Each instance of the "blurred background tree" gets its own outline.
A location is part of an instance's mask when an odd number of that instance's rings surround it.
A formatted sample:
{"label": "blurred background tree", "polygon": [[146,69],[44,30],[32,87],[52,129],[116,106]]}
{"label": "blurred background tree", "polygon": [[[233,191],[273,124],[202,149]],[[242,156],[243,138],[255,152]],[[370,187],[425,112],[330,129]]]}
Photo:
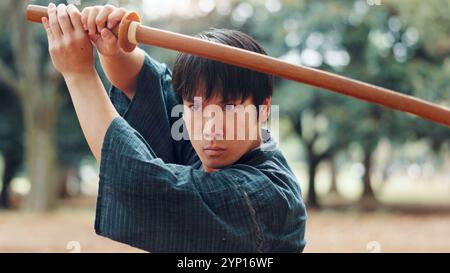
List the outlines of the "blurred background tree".
{"label": "blurred background tree", "polygon": [[58,91],[62,86],[60,78],[50,64],[42,33],[24,20],[23,11],[29,1],[2,1],[2,13],[1,20],[4,43],[1,51],[2,57],[0,64],[0,79],[9,92],[14,93],[20,102],[23,118],[23,124],[25,155],[25,164],[28,176],[32,179],[32,187],[26,207],[31,210],[45,210],[51,208],[54,204],[56,193],[56,177],[58,170],[56,163],[54,142],[54,129],[60,104],[60,95]]}
{"label": "blurred background tree", "polygon": [[[31,188],[23,208],[32,211],[42,211],[54,208],[57,204],[57,199],[63,185],[58,182],[60,176],[67,170],[68,165],[76,166],[76,160],[81,158],[75,154],[87,154],[86,145],[81,133],[63,81],[51,63],[47,48],[47,43],[45,34],[39,26],[31,24],[24,19],[24,11],[29,2],[21,0],[17,1],[8,0],[1,3],[1,13],[0,24],[3,26],[0,31],[1,43],[0,58],[0,81],[2,85],[2,95],[11,99],[1,101],[2,109],[5,113],[2,117],[11,117],[3,123],[2,133],[9,135],[3,143],[2,151],[6,167],[3,181],[2,202],[4,206],[8,206],[8,186],[18,168],[22,164],[31,183]],[[49,1],[34,1],[34,4],[40,4],[47,5]],[[59,131],[58,136],[56,129],[57,124]],[[57,144],[62,149],[57,150]]]}

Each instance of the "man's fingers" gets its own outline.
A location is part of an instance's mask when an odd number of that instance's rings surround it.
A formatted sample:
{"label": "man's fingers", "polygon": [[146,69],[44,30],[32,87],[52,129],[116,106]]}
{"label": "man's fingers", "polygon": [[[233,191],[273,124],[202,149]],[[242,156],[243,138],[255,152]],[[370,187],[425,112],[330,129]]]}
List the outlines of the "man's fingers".
{"label": "man's fingers", "polygon": [[81,20],[81,14],[79,10],[73,5],[71,4],[67,6],[67,12],[70,18],[71,22],[73,26],[76,31],[83,31],[83,28]]}
{"label": "man's fingers", "polygon": [[42,19],[42,23],[44,28],[46,31],[48,39],[49,45],[53,42],[53,37],[50,27],[48,18],[44,17]]}
{"label": "man's fingers", "polygon": [[107,27],[109,29],[113,29],[117,24],[121,22],[122,18],[123,18],[127,11],[125,9],[121,8],[114,10],[113,12],[109,14],[107,21],[108,22]]}
{"label": "man's fingers", "polygon": [[96,21],[98,32],[100,33],[102,29],[106,27],[106,23],[108,19],[109,14],[114,10],[114,7],[110,5],[107,5],[103,7],[97,16]]}
{"label": "man's fingers", "polygon": [[62,30],[63,34],[67,35],[73,32],[73,27],[66,9],[66,5],[62,4],[59,4],[57,8],[57,17]]}
{"label": "man's fingers", "polygon": [[86,32],[88,29],[87,24],[88,19],[91,9],[90,7],[86,7],[88,8],[84,8],[81,13],[81,20],[83,27],[83,28]]}
{"label": "man's fingers", "polygon": [[49,26],[54,39],[60,39],[63,34],[62,33],[57,16],[57,9],[55,5],[56,4],[50,3],[48,7],[49,22]]}
{"label": "man's fingers", "polygon": [[97,33],[97,30],[96,19],[99,12],[100,11],[98,7],[95,7],[91,9],[88,16],[87,25],[89,32],[90,35],[93,35]]}
{"label": "man's fingers", "polygon": [[90,39],[93,43],[97,43],[98,39],[99,40],[101,36],[100,34],[96,34],[90,35],[89,33],[89,37]]}
{"label": "man's fingers", "polygon": [[112,32],[108,29],[104,28],[103,30],[102,28],[101,35],[102,39],[109,44],[113,45],[114,44],[117,42],[117,39]]}

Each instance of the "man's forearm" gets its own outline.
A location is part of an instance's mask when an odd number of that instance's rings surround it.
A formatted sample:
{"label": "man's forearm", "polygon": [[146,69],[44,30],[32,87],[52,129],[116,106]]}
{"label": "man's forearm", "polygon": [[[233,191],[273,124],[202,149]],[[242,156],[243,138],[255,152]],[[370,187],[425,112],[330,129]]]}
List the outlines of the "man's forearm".
{"label": "man's forearm", "polygon": [[137,77],[143,65],[144,61],[144,54],[143,49],[137,48],[130,53],[126,53],[122,51],[114,57],[107,57],[99,54],[101,64],[106,75],[112,84],[117,87],[121,90],[132,100],[136,90]]}
{"label": "man's forearm", "polygon": [[74,75],[66,76],[65,79],[67,85],[82,129],[89,146],[98,163],[100,162],[101,156],[101,151],[105,135],[113,119],[119,116],[116,110],[112,104],[96,71],[93,68],[92,73],[85,75]]}

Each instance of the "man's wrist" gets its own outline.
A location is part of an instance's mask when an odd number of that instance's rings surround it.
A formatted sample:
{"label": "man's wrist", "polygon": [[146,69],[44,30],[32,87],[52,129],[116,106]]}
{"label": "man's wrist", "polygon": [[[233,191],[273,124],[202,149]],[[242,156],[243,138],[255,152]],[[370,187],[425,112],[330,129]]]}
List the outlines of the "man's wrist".
{"label": "man's wrist", "polygon": [[100,57],[105,60],[113,62],[119,60],[117,59],[122,59],[127,58],[131,55],[132,55],[133,52],[128,53],[124,51],[121,49],[119,49],[117,53],[110,55],[109,54],[105,55],[98,52]]}
{"label": "man's wrist", "polygon": [[63,73],[63,77],[67,84],[75,82],[84,81],[97,78],[98,76],[96,69],[93,67],[90,69],[88,69],[84,71],[72,72],[64,74]]}

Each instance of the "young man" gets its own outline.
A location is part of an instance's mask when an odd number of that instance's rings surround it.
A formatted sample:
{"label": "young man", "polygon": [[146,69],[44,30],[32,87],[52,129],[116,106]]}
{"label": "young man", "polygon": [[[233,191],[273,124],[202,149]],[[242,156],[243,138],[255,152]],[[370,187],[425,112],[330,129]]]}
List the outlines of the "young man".
{"label": "young man", "polygon": [[[184,54],[178,56],[173,73],[164,65],[151,58],[140,49],[125,54],[117,45],[117,40],[109,30],[117,24],[127,11],[109,6],[98,6],[84,9],[81,14],[73,5],[66,6],[49,4],[49,19],[42,19],[48,35],[50,52],[54,65],[62,74],[67,84],[82,128],[89,145],[100,166],[100,180],[95,227],[97,234],[152,252],[302,252],[305,245],[304,237],[306,218],[306,212],[297,180],[280,151],[276,149],[270,135],[250,137],[252,130],[261,131],[260,122],[267,119],[273,85],[271,76]],[[265,54],[264,50],[250,37],[240,32],[227,30],[213,30],[199,34],[200,38],[230,45]],[[95,70],[91,40],[98,50],[102,66],[113,86],[107,95]],[[179,101],[184,104],[182,123],[187,129],[189,139],[177,138],[178,130],[173,126],[180,121],[171,114]],[[238,107],[266,105],[266,110],[255,113],[257,120],[251,119],[251,113],[240,119],[233,114]],[[232,114],[219,121],[217,115],[204,115],[207,106],[216,106],[216,114],[225,112]],[[240,129],[245,131],[244,138],[238,137]]]}

